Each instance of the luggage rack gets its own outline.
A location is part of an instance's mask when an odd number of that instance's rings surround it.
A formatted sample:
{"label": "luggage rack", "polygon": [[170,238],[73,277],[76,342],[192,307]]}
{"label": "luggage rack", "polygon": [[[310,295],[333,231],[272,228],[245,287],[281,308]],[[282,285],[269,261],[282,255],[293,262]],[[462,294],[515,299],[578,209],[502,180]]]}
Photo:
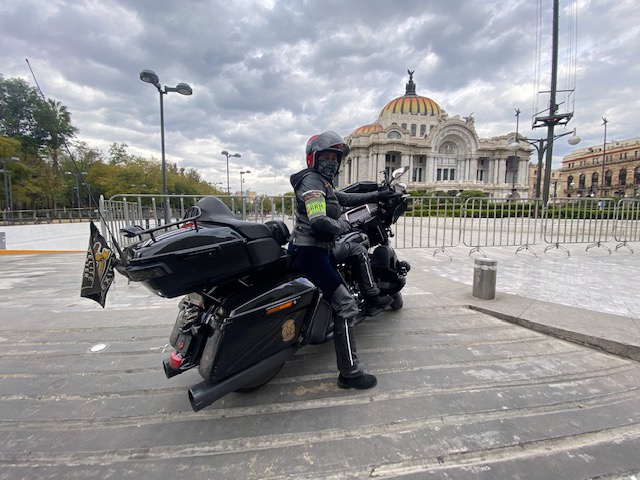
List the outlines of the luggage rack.
{"label": "luggage rack", "polygon": [[171,223],[148,229],[144,229],[138,225],[132,225],[120,229],[120,232],[127,238],[139,237],[142,239],[143,235],[148,234],[153,242],[157,242],[154,233],[160,230],[165,231],[173,227],[186,224],[192,222],[197,232],[198,228],[197,220],[202,214],[201,208],[197,206],[194,206],[189,208],[186,213],[184,218]]}

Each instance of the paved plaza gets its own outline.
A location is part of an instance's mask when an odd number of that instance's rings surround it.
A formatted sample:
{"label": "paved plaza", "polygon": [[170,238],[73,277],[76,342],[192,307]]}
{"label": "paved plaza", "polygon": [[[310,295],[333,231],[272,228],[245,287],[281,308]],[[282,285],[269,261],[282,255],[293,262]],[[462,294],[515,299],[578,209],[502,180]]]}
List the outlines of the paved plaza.
{"label": "paved plaza", "polygon": [[[251,394],[231,394],[196,414],[190,408],[186,389],[201,380],[195,370],[167,380],[161,367],[179,299],[161,299],[118,275],[104,309],[78,295],[84,255],[80,253],[17,254],[0,255],[0,430],[2,437],[0,479],[89,478],[188,478],[331,479],[361,478],[532,479],[636,478],[640,473],[640,338],[639,301],[640,256],[624,248],[610,254],[603,249],[571,248],[571,254],[555,249],[536,255],[503,247],[484,250],[498,262],[496,299],[482,301],[471,296],[475,255],[457,247],[451,257],[425,249],[401,249],[400,257],[412,262],[403,310],[383,313],[357,327],[358,353],[367,369],[378,376],[378,386],[368,391],[344,391],[336,386],[335,356],[331,343],[302,349],[268,385]],[[100,342],[108,347],[94,354],[90,348]]]}

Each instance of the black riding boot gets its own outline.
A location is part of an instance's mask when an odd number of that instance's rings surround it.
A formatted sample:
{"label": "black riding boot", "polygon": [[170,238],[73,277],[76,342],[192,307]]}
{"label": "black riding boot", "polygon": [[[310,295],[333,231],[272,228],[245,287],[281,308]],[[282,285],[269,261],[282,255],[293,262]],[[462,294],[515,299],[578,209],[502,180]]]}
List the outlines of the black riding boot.
{"label": "black riding boot", "polygon": [[353,264],[360,288],[365,301],[365,305],[367,309],[373,309],[385,307],[393,301],[390,296],[379,296],[380,290],[374,280],[373,275],[367,253],[366,252],[358,255],[356,260]]}
{"label": "black riding boot", "polygon": [[354,329],[351,325],[359,313],[357,304],[344,285],[340,285],[331,299],[331,304],[335,311],[333,331],[333,336],[339,372],[338,384],[339,388],[349,388],[366,389],[375,386],[377,382],[375,376],[364,373],[360,366],[356,352]]}

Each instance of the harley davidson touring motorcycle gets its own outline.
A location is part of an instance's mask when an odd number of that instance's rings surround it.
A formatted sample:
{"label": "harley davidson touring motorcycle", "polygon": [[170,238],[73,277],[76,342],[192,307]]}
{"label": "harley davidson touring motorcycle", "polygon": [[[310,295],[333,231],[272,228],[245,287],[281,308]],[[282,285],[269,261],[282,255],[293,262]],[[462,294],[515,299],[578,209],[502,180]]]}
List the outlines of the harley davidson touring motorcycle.
{"label": "harley davidson touring motorcycle", "polygon": [[[140,238],[139,242],[124,248],[115,269],[132,281],[141,282],[155,294],[171,298],[183,295],[176,321],[170,336],[170,344],[175,349],[163,363],[166,376],[170,378],[196,367],[204,381],[189,388],[189,400],[194,411],[198,411],[231,392],[250,392],[266,384],[298,350],[308,344],[320,344],[332,339],[332,309],[315,284],[296,271],[292,255],[284,248],[289,238],[289,229],[282,221],[274,220],[262,224],[238,220],[224,203],[215,197],[205,197],[189,210],[183,219],[169,225],[145,230],[135,225],[122,230],[125,235]],[[403,306],[401,291],[405,284],[409,263],[399,260],[389,242],[391,227],[407,208],[407,195],[383,203],[362,205],[343,212],[344,218],[359,226],[336,241],[361,241],[370,252],[372,270],[381,295],[390,295],[393,301],[388,308],[397,310]],[[360,182],[345,188],[350,192],[368,192],[380,189],[391,189],[404,194],[407,185],[397,179],[407,171],[406,167],[395,171],[379,185],[375,182]],[[339,264],[335,268],[359,304],[364,304],[357,282],[347,265]],[[366,313],[371,317],[384,309]]]}

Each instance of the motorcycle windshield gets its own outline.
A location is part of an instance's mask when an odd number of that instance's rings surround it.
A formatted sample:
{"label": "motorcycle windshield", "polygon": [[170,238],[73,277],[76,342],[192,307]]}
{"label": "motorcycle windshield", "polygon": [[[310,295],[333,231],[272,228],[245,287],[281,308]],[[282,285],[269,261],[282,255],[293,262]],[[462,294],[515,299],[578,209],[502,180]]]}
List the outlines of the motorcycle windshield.
{"label": "motorcycle windshield", "polygon": [[407,203],[408,203],[405,198],[397,207],[396,207],[393,213],[392,220],[392,224],[395,224],[400,217],[404,214],[407,209]]}

